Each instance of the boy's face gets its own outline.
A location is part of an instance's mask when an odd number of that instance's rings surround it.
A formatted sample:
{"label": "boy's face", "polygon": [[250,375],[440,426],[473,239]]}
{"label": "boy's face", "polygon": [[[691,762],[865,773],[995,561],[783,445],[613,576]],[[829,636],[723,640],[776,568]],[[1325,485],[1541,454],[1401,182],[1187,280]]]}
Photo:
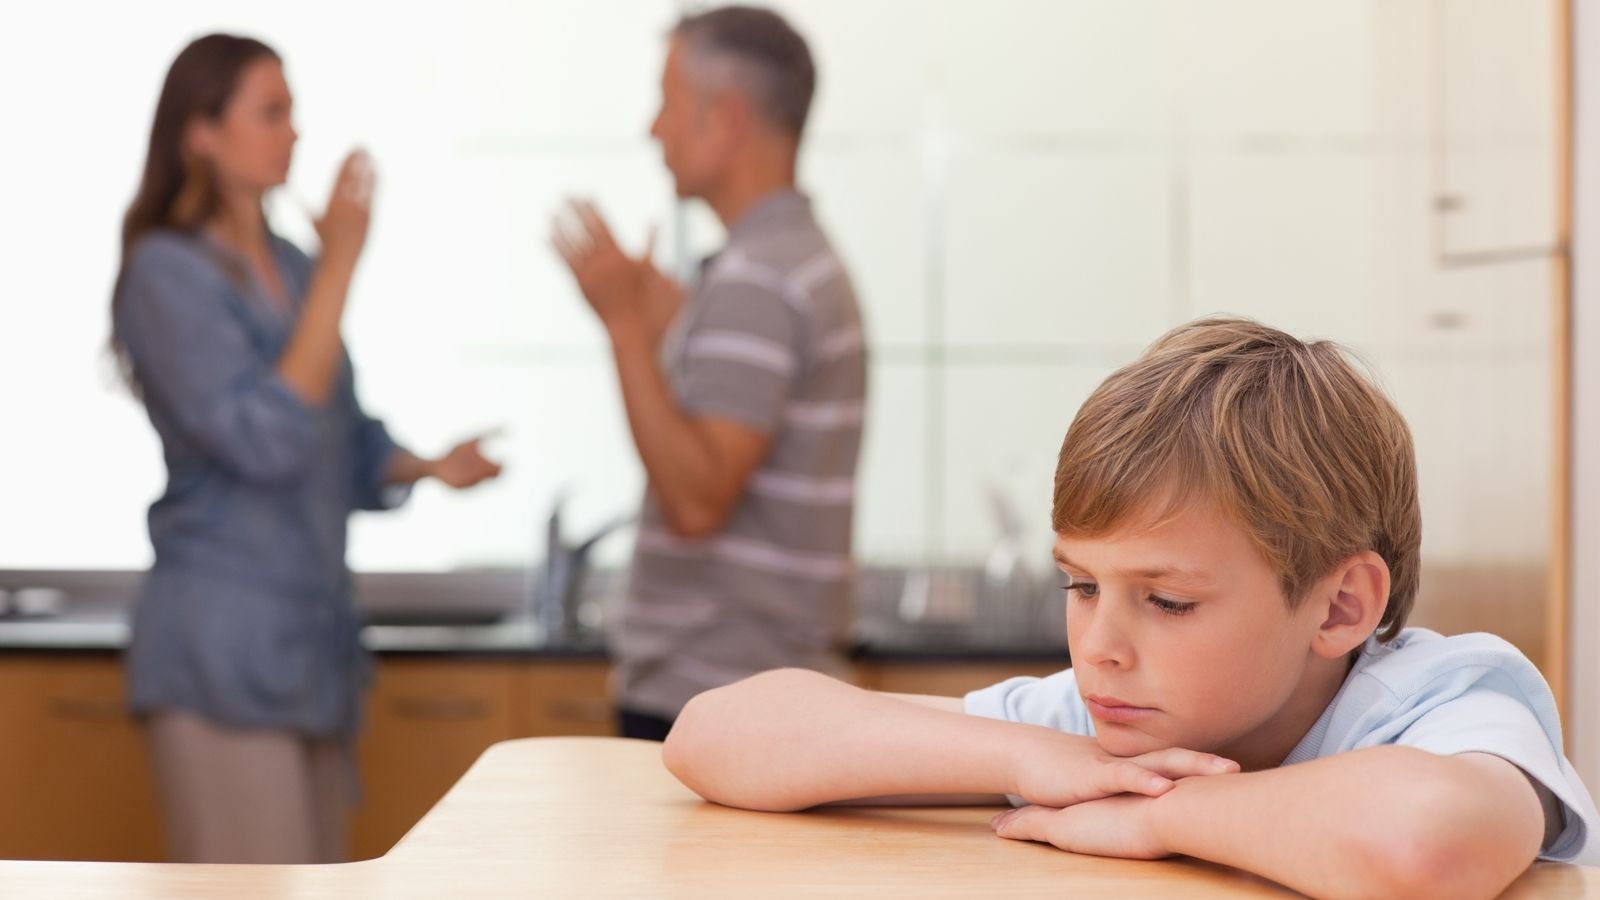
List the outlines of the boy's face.
{"label": "boy's face", "polygon": [[1223,755],[1246,764],[1277,765],[1321,709],[1302,708],[1328,700],[1314,695],[1312,641],[1327,612],[1310,598],[1295,611],[1289,611],[1277,577],[1241,528],[1209,504],[1195,503],[1159,528],[1139,523],[1110,535],[1092,538],[1058,535],[1055,550],[1059,565],[1074,583],[1067,596],[1068,640],[1081,694],[1092,716],[1100,745],[1113,755],[1128,756],[1174,746]]}

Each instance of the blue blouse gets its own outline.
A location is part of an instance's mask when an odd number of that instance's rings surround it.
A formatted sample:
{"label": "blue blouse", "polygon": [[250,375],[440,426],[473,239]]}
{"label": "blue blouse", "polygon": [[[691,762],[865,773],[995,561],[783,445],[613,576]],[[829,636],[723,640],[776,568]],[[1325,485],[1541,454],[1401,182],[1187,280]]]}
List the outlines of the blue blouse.
{"label": "blue blouse", "polygon": [[162,230],[141,239],[131,251],[118,284],[117,326],[129,353],[151,422],[162,441],[168,481],[147,517],[156,559],[136,598],[128,660],[130,703],[137,713],[178,707],[227,726],[289,729],[316,736],[350,735],[359,726],[361,696],[371,667],[358,639],[360,626],[345,558],[347,523],[352,510],[391,508],[406,494],[384,484],[384,473],[396,446],[381,423],[361,411],[347,355],[331,398],[321,408],[303,402],[274,371],[303,305],[313,266],[310,259],[290,242],[272,235],[271,250],[291,311],[271,302],[232,253],[206,237]]}

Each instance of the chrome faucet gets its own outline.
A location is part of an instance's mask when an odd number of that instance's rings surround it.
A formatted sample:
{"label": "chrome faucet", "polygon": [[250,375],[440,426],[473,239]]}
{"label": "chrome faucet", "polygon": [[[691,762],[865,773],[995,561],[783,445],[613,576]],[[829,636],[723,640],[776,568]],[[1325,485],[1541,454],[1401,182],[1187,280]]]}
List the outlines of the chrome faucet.
{"label": "chrome faucet", "polygon": [[573,637],[582,631],[586,625],[580,613],[584,604],[582,587],[588,570],[590,554],[597,543],[615,530],[634,521],[635,515],[626,515],[615,518],[584,539],[574,544],[565,543],[562,533],[562,509],[567,498],[562,494],[556,499],[545,529],[545,556],[532,592],[534,618],[547,636]]}

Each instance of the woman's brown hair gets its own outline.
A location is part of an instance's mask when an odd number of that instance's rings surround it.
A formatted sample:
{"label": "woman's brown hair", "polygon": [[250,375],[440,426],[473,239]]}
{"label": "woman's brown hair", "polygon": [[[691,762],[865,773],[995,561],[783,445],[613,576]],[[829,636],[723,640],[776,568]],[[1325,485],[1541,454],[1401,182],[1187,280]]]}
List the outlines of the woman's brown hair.
{"label": "woman's brown hair", "polygon": [[[243,70],[259,59],[281,59],[273,49],[253,38],[218,33],[199,37],[184,48],[169,68],[157,104],[140,185],[123,218],[118,287],[135,244],[148,233],[163,227],[192,233],[218,211],[218,196],[214,176],[207,165],[188,150],[184,136],[194,120],[219,120],[238,87]],[[110,348],[123,379],[137,391],[137,383],[116,323],[120,290],[113,290]]]}

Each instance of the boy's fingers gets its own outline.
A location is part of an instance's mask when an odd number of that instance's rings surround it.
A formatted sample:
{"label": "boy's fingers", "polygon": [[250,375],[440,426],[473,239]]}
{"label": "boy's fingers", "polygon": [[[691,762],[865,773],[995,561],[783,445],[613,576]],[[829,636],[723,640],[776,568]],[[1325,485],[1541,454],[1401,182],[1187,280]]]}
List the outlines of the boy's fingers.
{"label": "boy's fingers", "polygon": [[1130,759],[1112,761],[1101,767],[1102,775],[1099,786],[1103,792],[1100,796],[1108,796],[1120,793],[1134,793],[1153,797],[1163,794],[1173,786],[1173,781]]}
{"label": "boy's fingers", "polygon": [[1211,754],[1180,748],[1168,748],[1130,758],[1131,762],[1169,778],[1179,778],[1198,775],[1210,775],[1237,772],[1240,767],[1236,762]]}
{"label": "boy's fingers", "polygon": [[1031,841],[1050,842],[1050,827],[1055,819],[1053,815],[1061,810],[1037,806],[1025,806],[997,816],[991,822],[991,827],[998,836],[1006,839]]}

